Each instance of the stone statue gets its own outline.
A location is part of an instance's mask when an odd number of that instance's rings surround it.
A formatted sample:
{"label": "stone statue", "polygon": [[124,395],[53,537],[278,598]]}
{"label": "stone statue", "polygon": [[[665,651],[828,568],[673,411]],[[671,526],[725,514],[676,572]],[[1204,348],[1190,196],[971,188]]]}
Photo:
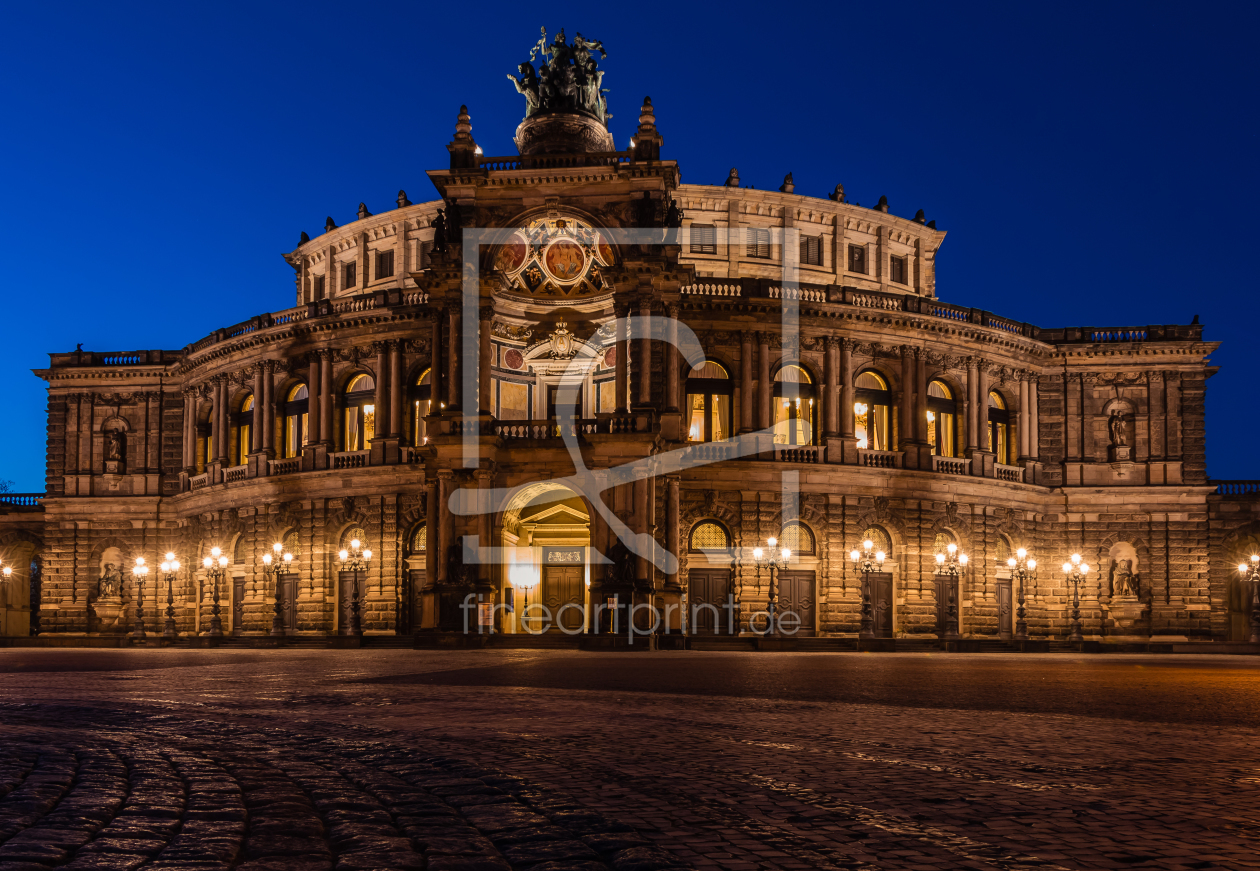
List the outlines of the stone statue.
{"label": "stone statue", "polygon": [[1124,416],[1119,409],[1113,409],[1108,420],[1108,429],[1110,441],[1112,445],[1121,446],[1127,445],[1124,424]]}
{"label": "stone statue", "polygon": [[445,253],[447,248],[447,239],[446,222],[443,209],[438,209],[435,217],[432,223],[434,229],[433,246],[433,251],[439,253]]}
{"label": "stone statue", "polygon": [[682,210],[678,207],[677,202],[671,198],[668,204],[664,223],[665,227],[674,229],[682,227],[683,214]]}
{"label": "stone statue", "polygon": [[123,453],[122,434],[116,430],[112,430],[107,433],[106,442],[106,459],[112,461],[119,461],[123,459]]}
{"label": "stone statue", "polygon": [[837,184],[834,189],[833,192],[828,195],[828,198],[839,203],[847,203],[845,192],[842,184]]}
{"label": "stone statue", "polygon": [[[508,74],[517,90],[526,100],[526,118],[549,112],[578,112],[590,115],[606,124],[608,116],[602,83],[603,73],[592,53],[597,52],[605,59],[607,54],[602,42],[577,34],[572,45],[568,44],[562,28],[549,44],[544,26],[540,38],[531,49],[528,61],[518,65],[519,77]],[[534,70],[533,63],[537,58],[540,62],[538,70]]]}
{"label": "stone statue", "polygon": [[1117,561],[1113,569],[1114,573],[1113,589],[1116,596],[1137,596],[1137,585],[1135,576],[1132,570],[1132,559],[1122,559]]}
{"label": "stone statue", "polygon": [[112,563],[107,563],[104,567],[98,585],[98,592],[100,597],[115,597],[119,595],[123,581],[121,568]]}

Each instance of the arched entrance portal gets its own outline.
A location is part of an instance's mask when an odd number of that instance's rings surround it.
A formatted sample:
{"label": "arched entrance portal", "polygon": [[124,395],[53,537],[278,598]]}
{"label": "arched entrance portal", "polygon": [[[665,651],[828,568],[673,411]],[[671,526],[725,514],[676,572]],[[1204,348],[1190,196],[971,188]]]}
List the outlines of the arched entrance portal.
{"label": "arched entrance portal", "polygon": [[502,542],[506,572],[504,602],[511,602],[511,612],[505,615],[503,630],[507,632],[538,634],[547,633],[579,634],[587,629],[586,615],[589,611],[591,522],[590,511],[584,499],[570,488],[550,481],[524,486],[512,496],[502,515]]}

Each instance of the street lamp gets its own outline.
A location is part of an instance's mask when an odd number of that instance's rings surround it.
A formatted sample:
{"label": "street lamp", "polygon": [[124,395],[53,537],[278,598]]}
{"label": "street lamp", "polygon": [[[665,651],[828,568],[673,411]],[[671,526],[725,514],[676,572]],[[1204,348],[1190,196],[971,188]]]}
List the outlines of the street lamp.
{"label": "street lamp", "polygon": [[145,566],[145,558],[141,556],[136,556],[136,565],[131,567],[131,574],[136,580],[136,629],[132,630],[131,638],[144,639],[145,635],[145,578],[149,573],[149,566]]}
{"label": "street lamp", "polygon": [[272,545],[272,552],[265,552],[261,558],[264,565],[264,571],[275,575],[275,591],[273,625],[270,635],[276,637],[285,636],[282,597],[283,593],[281,575],[287,573],[294,558],[293,554],[285,550],[282,543],[277,542]]}
{"label": "street lamp", "polygon": [[870,590],[870,573],[882,572],[886,554],[882,551],[877,551],[872,555],[874,544],[872,540],[867,539],[862,542],[862,551],[855,549],[850,552],[850,558],[855,564],[855,569],[862,574],[861,596],[862,594],[860,631],[859,638],[874,638],[874,632]]}
{"label": "street lamp", "polygon": [[365,572],[372,557],[371,549],[360,550],[362,544],[358,538],[351,540],[350,551],[343,549],[339,552],[339,559],[342,565],[340,570],[352,573],[352,585],[350,605],[351,610],[349,626],[343,627],[342,634],[357,637],[362,635],[358,592],[359,584],[358,576],[361,572]]}
{"label": "street lamp", "polygon": [[[163,634],[163,639],[174,640],[177,635],[173,602],[173,579],[182,566],[173,552],[167,552],[163,561],[160,565],[160,570],[165,577],[168,589],[168,599],[166,611],[166,619]],[[160,588],[155,593],[155,597],[160,595]]]}
{"label": "street lamp", "polygon": [[1025,581],[1034,577],[1037,564],[1036,560],[1029,557],[1027,550],[1019,547],[1014,557],[1009,557],[1007,561],[1012,579],[1018,579],[1017,604],[1018,602],[1015,640],[1028,640],[1028,636],[1025,606]]}
{"label": "street lamp", "polygon": [[518,619],[520,626],[525,632],[530,633],[528,621],[528,597],[531,590],[536,586],[537,582],[533,568],[529,566],[522,565],[520,566],[513,566],[510,570],[513,585],[521,591],[523,601]]}
{"label": "street lamp", "polygon": [[213,637],[222,637],[223,633],[220,612],[219,585],[226,575],[226,567],[229,561],[218,546],[211,548],[211,555],[203,559],[203,567],[205,568],[207,577],[213,585],[212,602],[212,617],[208,636]]}
{"label": "street lamp", "polygon": [[1062,565],[1062,569],[1066,577],[1072,585],[1073,589],[1072,630],[1068,638],[1069,642],[1079,642],[1083,641],[1079,607],[1079,589],[1090,569],[1089,565],[1083,562],[1080,553],[1073,553],[1067,562]]}
{"label": "street lamp", "polygon": [[[759,585],[759,577],[761,568],[769,568],[769,594],[767,611],[769,618],[767,629],[762,634],[778,634],[776,615],[778,600],[778,587],[775,581],[775,569],[782,571],[790,562],[791,552],[789,548],[784,547],[780,549],[778,556],[768,555],[759,547],[754,547],[753,556]],[[773,554],[778,544],[776,537],[768,537],[767,542],[769,553]]]}
{"label": "street lamp", "polygon": [[955,587],[958,580],[964,573],[969,561],[968,555],[960,552],[957,545],[952,542],[947,545],[947,553],[936,553],[935,558],[937,565],[937,573],[947,575],[947,608],[944,638],[950,640],[959,638],[957,607],[955,597]]}
{"label": "street lamp", "polygon": [[1250,566],[1246,563],[1239,563],[1238,570],[1243,576],[1243,581],[1252,584],[1253,592],[1251,622],[1251,634],[1249,639],[1250,643],[1260,643],[1260,554],[1252,554],[1250,558]]}

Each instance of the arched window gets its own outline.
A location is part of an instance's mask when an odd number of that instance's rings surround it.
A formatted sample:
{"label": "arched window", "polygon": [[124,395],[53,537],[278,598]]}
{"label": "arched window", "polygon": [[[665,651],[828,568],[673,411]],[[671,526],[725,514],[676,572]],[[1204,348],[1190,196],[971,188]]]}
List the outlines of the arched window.
{"label": "arched window", "polygon": [[698,523],[693,527],[689,540],[689,550],[693,552],[728,551],[731,546],[730,538],[726,529],[719,523],[712,521],[703,521]]}
{"label": "arched window", "polygon": [[409,542],[409,549],[412,554],[422,554],[426,552],[427,548],[427,525],[422,523],[416,527],[411,536]]}
{"label": "arched window", "polygon": [[282,542],[283,550],[291,553],[296,561],[301,554],[300,543],[298,532],[295,530],[287,532],[283,537]]}
{"label": "arched window", "polygon": [[946,553],[950,544],[956,544],[953,534],[945,532],[939,532],[935,534],[933,549],[933,553]]}
{"label": "arched window", "polygon": [[806,525],[799,521],[792,521],[784,526],[779,537],[778,546],[788,548],[792,555],[809,555],[815,553],[815,539],[813,533]]}
{"label": "arched window", "polygon": [[343,445],[345,451],[355,451],[366,450],[374,436],[375,406],[375,383],[373,377],[367,374],[354,375],[345,390],[344,429]]}
{"label": "arched window", "polygon": [[238,566],[244,565],[248,558],[246,547],[246,536],[242,534],[237,536],[233,546],[232,555],[232,564]]}
{"label": "arched window", "polygon": [[946,457],[957,457],[957,403],[948,385],[938,380],[933,380],[928,384],[927,417],[928,440],[935,454]]}
{"label": "arched window", "polygon": [[425,418],[430,415],[431,392],[431,369],[425,369],[415,383],[409,389],[408,393],[412,406],[412,446],[421,446],[427,441],[425,425]]}
{"label": "arched window", "polygon": [[1013,549],[1009,538],[1003,534],[999,534],[995,551],[995,561],[999,569],[1003,569],[1007,568],[1007,559],[1012,555]]}
{"label": "arched window", "polygon": [[884,378],[874,371],[867,370],[860,373],[855,382],[855,433],[859,449],[891,450],[892,441],[889,426],[890,416],[889,411],[892,401],[888,385]]}
{"label": "arched window", "polygon": [[883,551],[887,557],[891,559],[892,555],[892,549],[891,538],[885,529],[879,526],[870,526],[863,532],[862,541],[870,540],[873,544],[872,553]]}
{"label": "arched window", "polygon": [[716,362],[708,361],[692,369],[686,381],[688,420],[688,440],[694,442],[724,441],[731,436],[731,410],[733,387],[726,369]]}
{"label": "arched window", "polygon": [[1015,465],[1014,447],[1009,412],[1005,401],[1001,395],[995,391],[990,391],[988,399],[988,426],[987,449],[996,454],[997,463],[1007,465]]}
{"label": "arched window", "polygon": [[251,443],[253,427],[254,409],[254,398],[252,394],[244,399],[236,413],[234,413],[232,423],[237,446],[234,465],[246,465],[252,447]]}
{"label": "arched window", "polygon": [[290,389],[282,409],[283,417],[283,432],[282,449],[284,458],[291,458],[299,456],[307,442],[309,395],[307,385],[299,383]]}
{"label": "arched window", "polygon": [[815,443],[814,423],[815,417],[814,412],[816,391],[809,374],[803,367],[796,365],[783,365],[774,376],[774,444],[803,445]]}
{"label": "arched window", "polygon": [[368,547],[366,534],[362,527],[356,526],[351,527],[345,531],[341,537],[340,549],[350,550],[352,541],[357,540],[360,542],[360,549]]}

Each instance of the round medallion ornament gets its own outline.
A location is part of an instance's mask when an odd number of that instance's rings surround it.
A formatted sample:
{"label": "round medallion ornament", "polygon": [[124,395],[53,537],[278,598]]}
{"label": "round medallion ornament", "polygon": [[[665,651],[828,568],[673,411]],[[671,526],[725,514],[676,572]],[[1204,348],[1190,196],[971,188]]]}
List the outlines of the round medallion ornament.
{"label": "round medallion ornament", "polygon": [[524,264],[527,254],[527,246],[525,241],[519,234],[513,236],[510,242],[500,249],[495,261],[495,268],[509,273],[517,271]]}
{"label": "round medallion ornament", "polygon": [[581,247],[573,242],[566,240],[562,240],[552,243],[545,252],[543,261],[547,272],[556,282],[568,284],[575,282],[580,279],[585,270],[586,262],[585,253]]}
{"label": "round medallion ornament", "polygon": [[520,370],[524,363],[524,358],[520,351],[516,349],[508,349],[504,355],[504,362],[506,367],[515,370]]}
{"label": "round medallion ornament", "polygon": [[614,346],[607,349],[606,350],[603,357],[603,365],[607,368],[614,368],[616,365],[617,348]]}
{"label": "round medallion ornament", "polygon": [[598,243],[596,249],[598,258],[603,265],[610,266],[613,264],[613,256],[612,248],[601,234],[598,238]]}

